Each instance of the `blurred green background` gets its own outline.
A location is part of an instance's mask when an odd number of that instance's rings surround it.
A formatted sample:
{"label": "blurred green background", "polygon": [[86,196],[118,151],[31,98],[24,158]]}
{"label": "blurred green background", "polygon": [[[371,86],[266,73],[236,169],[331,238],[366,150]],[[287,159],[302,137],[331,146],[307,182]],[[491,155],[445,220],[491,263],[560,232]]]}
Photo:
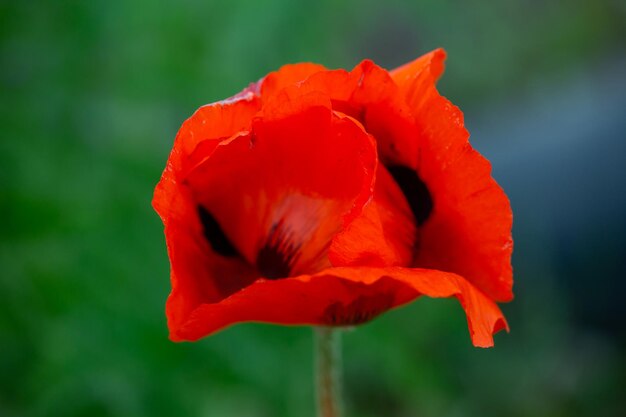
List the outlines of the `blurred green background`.
{"label": "blurred green background", "polygon": [[422,299],[344,335],[345,378],[348,416],[621,416],[626,408],[625,308],[626,246],[626,100],[625,7],[622,1],[381,1],[127,1],[24,1],[0,2],[0,416],[235,416],[248,417],[313,416],[311,329],[242,324],[196,343],[174,344],[168,340],[163,306],[169,290],[168,265],[161,223],[149,204],[178,127],[198,106],[230,96],[285,62],[314,61],[333,67],[350,67],[367,57],[390,69],[442,45],[449,53],[446,73],[440,83],[441,91],[464,110],[474,145],[493,162],[494,175],[510,196],[514,211],[516,301],[503,307],[513,331],[497,336],[494,350],[472,348],[463,313],[456,301]]}

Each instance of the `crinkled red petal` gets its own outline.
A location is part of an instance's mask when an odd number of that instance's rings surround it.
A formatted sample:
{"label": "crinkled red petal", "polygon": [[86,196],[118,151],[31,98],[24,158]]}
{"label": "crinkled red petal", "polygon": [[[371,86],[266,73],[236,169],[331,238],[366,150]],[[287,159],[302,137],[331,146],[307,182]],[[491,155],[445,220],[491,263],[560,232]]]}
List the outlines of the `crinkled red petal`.
{"label": "crinkled red petal", "polygon": [[[434,83],[443,68],[444,53],[435,51],[426,59],[392,73],[402,87],[402,91],[414,113],[418,132],[420,148],[417,173],[429,189],[434,205],[431,215],[420,229],[420,244],[415,266],[444,270],[456,273],[466,278],[494,300],[504,302],[512,300],[512,278],[511,257],[513,245],[511,234],[512,214],[508,198],[492,177],[490,163],[470,146],[468,131],[464,128],[462,112],[437,92]],[[418,71],[410,77],[410,70]]]}
{"label": "crinkled red petal", "polygon": [[177,201],[179,197],[178,187],[184,173],[197,163],[190,157],[200,145],[202,152],[196,152],[196,155],[209,155],[221,141],[243,130],[249,129],[253,117],[260,109],[260,100],[253,94],[248,92],[235,98],[201,107],[188,119],[184,122],[178,132],[160,181],[156,186],[152,204],[166,226],[172,216],[180,217]]}
{"label": "crinkled red petal", "polygon": [[[390,74],[394,82],[403,92],[414,91],[419,95],[420,85],[430,84],[431,85],[435,83],[444,71],[444,62],[447,55],[443,49],[439,48],[424,55],[391,71]],[[410,101],[415,104],[414,100]]]}
{"label": "crinkled red petal", "polygon": [[263,99],[268,98],[286,87],[295,85],[315,73],[327,70],[324,66],[312,63],[297,63],[282,66],[279,70],[270,73],[260,81],[260,94]]}
{"label": "crinkled red petal", "polygon": [[171,329],[170,337],[174,340],[195,340],[213,333],[233,324],[243,322],[263,322],[290,325],[353,325],[368,321],[384,311],[407,303],[422,295],[436,298],[457,297],[466,313],[472,342],[475,346],[488,347],[493,345],[493,334],[508,327],[505,319],[495,303],[458,275],[439,271],[396,267],[380,268],[347,267],[343,268],[331,268],[314,275],[306,275],[275,281],[261,279],[218,303],[201,305],[189,315],[188,319],[178,328]]}
{"label": "crinkled red petal", "polygon": [[239,259],[230,259],[222,257],[215,253],[204,239],[196,205],[188,187],[184,185],[184,172],[194,165],[192,154],[207,156],[211,154],[220,142],[244,129],[249,129],[253,116],[260,108],[260,102],[255,95],[245,91],[234,98],[202,107],[183,123],[178,133],[161,179],[156,187],[152,204],[164,223],[166,240],[171,267],[171,279],[172,291],[167,304],[167,312],[169,327],[180,326],[182,316],[185,317],[202,302],[211,302],[221,299],[257,278],[256,272]]}

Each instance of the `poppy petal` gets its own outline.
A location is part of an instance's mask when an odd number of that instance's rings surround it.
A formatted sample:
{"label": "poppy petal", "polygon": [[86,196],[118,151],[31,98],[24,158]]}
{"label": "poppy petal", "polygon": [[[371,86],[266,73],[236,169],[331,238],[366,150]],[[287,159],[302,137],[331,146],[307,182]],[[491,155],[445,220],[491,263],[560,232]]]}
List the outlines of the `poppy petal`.
{"label": "poppy petal", "polygon": [[305,275],[277,281],[261,279],[217,304],[204,304],[190,314],[188,318],[180,327],[170,328],[172,340],[196,340],[239,322],[264,322],[291,325],[354,325],[370,320],[388,309],[405,304],[422,295],[436,298],[455,297],[459,300],[467,315],[469,329],[473,344],[480,347],[493,347],[493,334],[508,327],[504,317],[496,304],[469,283],[457,275],[434,270],[412,269],[395,267],[377,268],[331,268],[314,275]]}
{"label": "poppy petal", "polygon": [[418,168],[414,173],[427,187],[433,202],[432,213],[420,229],[420,248],[416,262],[416,266],[443,270],[456,273],[466,278],[496,301],[505,302],[513,299],[511,257],[513,246],[511,235],[512,214],[508,198],[492,177],[490,163],[470,146],[469,133],[464,126],[462,112],[437,92],[434,83],[443,68],[442,62],[445,57],[444,51],[438,50],[409,65],[397,70],[391,74],[399,84],[415,116],[420,143]]}
{"label": "poppy petal", "polygon": [[160,180],[155,189],[152,204],[166,226],[169,222],[170,217],[175,216],[185,218],[179,213],[184,210],[180,207],[178,188],[185,171],[198,162],[190,160],[191,153],[202,147],[202,151],[195,154],[209,155],[222,140],[226,139],[240,131],[249,128],[253,116],[260,110],[260,101],[250,92],[242,93],[230,99],[200,107],[194,114],[183,123],[177,134],[164,171]]}
{"label": "poppy petal", "polygon": [[253,93],[247,89],[232,98],[200,107],[194,114],[183,123],[176,136],[173,148],[169,157],[165,173],[175,172],[179,174],[191,153],[200,145],[207,147],[207,153],[218,144],[220,140],[226,139],[240,131],[249,129],[252,118],[261,108],[261,103]]}
{"label": "poppy petal", "polygon": [[181,190],[181,200],[179,204],[185,207],[187,211],[185,223],[174,219],[167,225],[165,230],[167,245],[171,266],[171,272],[170,276],[172,289],[166,305],[166,311],[168,319],[168,327],[173,328],[181,325],[185,318],[202,303],[216,302],[233,293],[240,288],[250,284],[258,277],[256,270],[250,266],[240,256],[222,256],[214,251],[203,237],[201,224],[196,213],[192,198],[188,190]]}
{"label": "poppy petal", "polygon": [[190,159],[191,154],[210,154],[220,142],[243,129],[249,129],[253,115],[260,109],[260,103],[254,95],[245,90],[233,98],[201,107],[188,119],[182,125],[177,135],[164,172],[156,187],[152,203],[164,223],[166,240],[171,266],[171,276],[172,292],[167,304],[168,320],[172,326],[176,326],[180,317],[183,317],[203,302],[213,302],[231,294],[234,290],[253,281],[257,277],[240,257],[224,257],[215,252],[203,237],[203,225],[189,189],[184,183],[183,173],[193,163]]}
{"label": "poppy petal", "polygon": [[264,101],[284,88],[290,86],[295,85],[315,73],[327,70],[324,66],[312,63],[297,63],[282,66],[279,70],[270,73],[261,80],[260,94],[263,100]]}
{"label": "poppy petal", "polygon": [[421,243],[416,264],[421,267],[441,269],[457,273],[465,277],[496,301],[506,302],[513,299],[511,257],[513,246],[511,234],[512,214],[509,201],[504,192],[491,176],[491,164],[470,146],[468,140],[469,134],[463,126],[463,119],[461,111],[438,94],[433,87],[419,120],[428,120],[429,128],[424,127],[419,176],[429,188],[434,204],[432,213],[421,229]]}
{"label": "poppy petal", "polygon": [[410,208],[401,190],[383,164],[378,164],[375,187],[372,200],[365,206],[360,216],[347,225],[342,231],[335,236],[329,251],[329,258],[333,266],[369,266],[374,267],[411,265],[413,260],[417,236],[416,225]]}
{"label": "poppy petal", "polygon": [[406,93],[415,89],[416,93],[420,90],[420,85],[425,83],[434,84],[444,71],[444,63],[446,56],[445,52],[441,47],[420,57],[409,63],[403,65],[389,72],[391,77],[397,86]]}
{"label": "poppy petal", "polygon": [[[346,223],[359,214],[363,206],[370,198],[377,158],[373,139],[349,118],[333,113],[323,102],[304,108],[301,103],[316,99],[306,96],[299,101],[287,102],[277,107],[275,112],[269,104],[261,117],[255,118],[251,131],[221,142],[210,155],[191,171],[185,180],[193,191],[194,201],[214,218],[230,241],[251,265],[256,265],[262,275],[269,278],[283,278],[290,275],[319,270],[328,266],[326,251],[334,234]],[[284,114],[291,108],[295,113]]]}

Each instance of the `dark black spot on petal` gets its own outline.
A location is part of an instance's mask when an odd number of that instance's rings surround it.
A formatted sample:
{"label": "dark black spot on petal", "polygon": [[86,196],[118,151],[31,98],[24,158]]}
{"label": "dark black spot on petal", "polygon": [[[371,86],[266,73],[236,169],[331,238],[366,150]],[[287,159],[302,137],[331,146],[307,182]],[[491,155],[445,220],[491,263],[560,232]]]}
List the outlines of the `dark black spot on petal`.
{"label": "dark black spot on petal", "polygon": [[198,212],[203,228],[204,235],[212,248],[215,252],[223,256],[230,257],[234,257],[239,255],[238,250],[234,247],[225,234],[217,221],[210,212],[201,206],[198,206]]}
{"label": "dark black spot on petal", "polygon": [[422,225],[427,220],[431,213],[433,208],[433,201],[430,193],[425,183],[422,181],[414,170],[405,166],[396,165],[387,167],[388,170],[402,191],[412,211],[418,225]]}
{"label": "dark black spot on petal", "polygon": [[296,255],[300,247],[294,244],[282,226],[282,221],[272,226],[267,239],[266,243],[262,246],[257,255],[256,264],[259,271],[265,278],[274,279],[284,278],[290,276],[291,270],[296,259]]}

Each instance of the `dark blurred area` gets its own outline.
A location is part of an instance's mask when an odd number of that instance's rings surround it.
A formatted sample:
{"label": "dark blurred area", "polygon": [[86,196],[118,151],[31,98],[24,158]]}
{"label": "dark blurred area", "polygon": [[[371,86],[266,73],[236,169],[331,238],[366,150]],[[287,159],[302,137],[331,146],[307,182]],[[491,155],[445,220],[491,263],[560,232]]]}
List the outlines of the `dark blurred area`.
{"label": "dark blurred area", "polygon": [[163,306],[169,290],[169,269],[161,223],[149,204],[179,125],[200,105],[227,97],[287,62],[310,61],[347,69],[367,57],[390,69],[441,45],[448,51],[447,70],[439,84],[441,91],[463,110],[473,145],[493,162],[493,174],[510,196],[515,216],[515,301],[504,306],[512,332],[497,335],[495,349],[472,348],[464,316],[456,300],[421,299],[346,334],[343,347],[348,416],[546,416],[621,416],[626,408],[626,302],[626,23],[626,5],[620,1],[421,1],[188,1],[177,2],[11,1],[0,3],[0,265],[0,416],[215,416],[268,417],[313,415],[311,329],[252,324],[239,325],[198,343],[174,344],[168,340]]}

